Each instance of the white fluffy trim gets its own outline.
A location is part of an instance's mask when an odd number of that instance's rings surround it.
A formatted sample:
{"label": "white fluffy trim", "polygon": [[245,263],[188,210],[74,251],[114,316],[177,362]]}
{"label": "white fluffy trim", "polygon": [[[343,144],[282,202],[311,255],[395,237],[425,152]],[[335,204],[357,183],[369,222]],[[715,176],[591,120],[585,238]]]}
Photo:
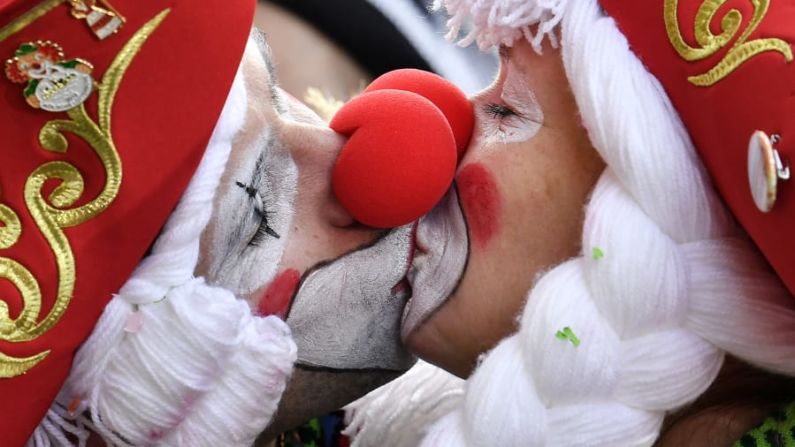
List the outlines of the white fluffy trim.
{"label": "white fluffy trim", "polygon": [[[201,163],[176,209],[156,242],[151,255],[144,259],[120,292],[106,307],[92,334],[78,352],[69,377],[56,402],[29,442],[33,446],[84,444],[89,429],[99,433],[109,445],[249,446],[266,426],[275,412],[296,358],[296,347],[284,322],[275,317],[262,318],[253,316],[247,304],[225,289],[209,286],[200,278],[192,277],[199,255],[200,236],[212,213],[212,201],[229,155],[234,137],[244,122],[247,100],[242,75],[238,73],[220,119]],[[63,408],[69,408],[78,419],[71,418]]]}
{"label": "white fluffy trim", "polygon": [[553,47],[557,47],[559,41],[554,31],[561,20],[568,0],[434,0],[434,9],[440,9],[443,5],[451,17],[448,22],[449,32],[447,36],[449,40],[457,40],[462,30],[469,28],[469,32],[459,41],[459,45],[466,46],[475,41],[482,50],[503,45],[510,46],[519,38],[524,37],[531,43],[536,51],[540,53],[544,38],[548,37]]}

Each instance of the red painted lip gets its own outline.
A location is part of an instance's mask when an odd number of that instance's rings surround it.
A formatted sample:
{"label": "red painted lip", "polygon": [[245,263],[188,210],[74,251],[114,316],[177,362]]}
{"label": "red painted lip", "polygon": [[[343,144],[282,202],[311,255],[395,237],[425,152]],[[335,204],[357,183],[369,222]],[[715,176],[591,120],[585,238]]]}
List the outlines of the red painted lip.
{"label": "red painted lip", "polygon": [[457,176],[456,181],[461,199],[462,208],[467,220],[469,230],[475,246],[484,250],[500,229],[502,210],[502,199],[493,174],[486,167],[479,163],[472,163],[464,167]]}
{"label": "red painted lip", "polygon": [[300,272],[295,269],[286,269],[277,275],[269,285],[257,304],[257,310],[258,314],[263,316],[274,315],[285,318],[293,297],[301,278]]}

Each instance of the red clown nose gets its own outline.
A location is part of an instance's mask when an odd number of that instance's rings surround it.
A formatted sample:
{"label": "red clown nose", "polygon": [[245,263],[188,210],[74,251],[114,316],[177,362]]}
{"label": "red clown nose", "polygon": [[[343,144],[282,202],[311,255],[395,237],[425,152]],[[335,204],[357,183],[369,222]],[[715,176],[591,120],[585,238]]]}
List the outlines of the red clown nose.
{"label": "red clown nose", "polygon": [[330,123],[331,129],[349,137],[339,156],[334,169],[332,182],[335,195],[348,212],[359,222],[376,228],[394,228],[414,221],[432,209],[450,187],[458,160],[462,158],[472,133],[474,118],[472,108],[464,93],[448,81],[432,73],[407,69],[390,72],[378,78],[360,95],[343,106]]}

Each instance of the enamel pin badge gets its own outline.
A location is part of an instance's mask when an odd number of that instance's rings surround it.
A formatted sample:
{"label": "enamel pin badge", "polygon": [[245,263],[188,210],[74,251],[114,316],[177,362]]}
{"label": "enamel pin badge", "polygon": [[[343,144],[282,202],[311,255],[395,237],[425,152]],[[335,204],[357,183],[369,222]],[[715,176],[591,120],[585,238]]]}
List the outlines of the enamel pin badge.
{"label": "enamel pin badge", "polygon": [[66,60],[62,49],[58,44],[48,41],[38,41],[21,44],[16,51],[14,57],[6,61],[5,74],[13,82],[21,84],[25,83],[24,95],[28,104],[35,108],[53,112],[60,112],[67,111],[82,104],[90,95],[93,89],[93,79],[90,75],[94,68],[90,63],[76,58]]}
{"label": "enamel pin badge", "polygon": [[106,1],[102,0],[69,0],[72,16],[78,19],[85,20],[88,25],[97,38],[102,40],[116,33],[125,22],[125,18]]}

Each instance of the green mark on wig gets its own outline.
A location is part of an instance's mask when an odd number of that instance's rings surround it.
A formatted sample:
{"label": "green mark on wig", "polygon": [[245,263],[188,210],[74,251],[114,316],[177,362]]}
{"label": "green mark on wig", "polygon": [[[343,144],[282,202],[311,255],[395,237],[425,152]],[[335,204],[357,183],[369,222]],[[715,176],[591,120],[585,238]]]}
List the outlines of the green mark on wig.
{"label": "green mark on wig", "polygon": [[598,247],[594,247],[592,251],[592,256],[594,260],[598,260],[604,257],[604,253],[602,249]]}
{"label": "green mark on wig", "polygon": [[573,330],[569,327],[566,327],[559,331],[554,335],[560,340],[564,341],[569,340],[575,347],[579,346],[581,342],[579,338],[574,334]]}

